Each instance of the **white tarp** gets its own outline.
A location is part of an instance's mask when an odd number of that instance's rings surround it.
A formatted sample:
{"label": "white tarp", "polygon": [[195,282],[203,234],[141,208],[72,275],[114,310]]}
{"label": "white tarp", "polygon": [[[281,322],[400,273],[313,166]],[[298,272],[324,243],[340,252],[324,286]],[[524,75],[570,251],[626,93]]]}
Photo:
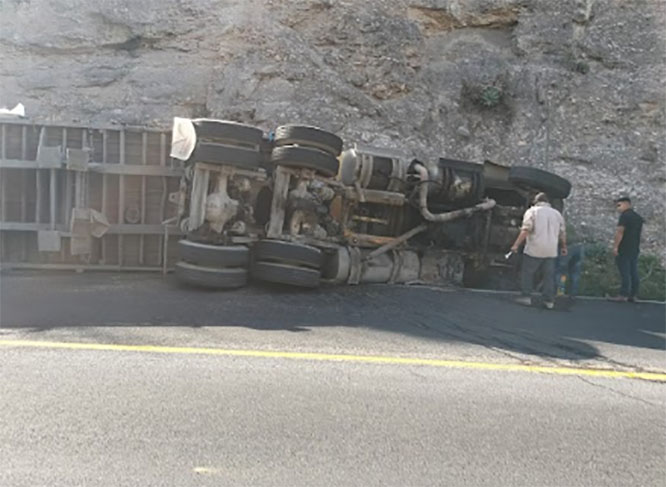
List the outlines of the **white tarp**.
{"label": "white tarp", "polygon": [[9,109],[5,107],[0,108],[0,119],[5,117],[10,118],[16,117],[17,118],[21,118],[25,117],[25,108],[22,103],[18,103],[13,109]]}
{"label": "white tarp", "polygon": [[172,132],[172,139],[170,156],[177,159],[185,161],[189,159],[196,146],[196,140],[197,140],[195,128],[191,120],[186,118],[174,117]]}

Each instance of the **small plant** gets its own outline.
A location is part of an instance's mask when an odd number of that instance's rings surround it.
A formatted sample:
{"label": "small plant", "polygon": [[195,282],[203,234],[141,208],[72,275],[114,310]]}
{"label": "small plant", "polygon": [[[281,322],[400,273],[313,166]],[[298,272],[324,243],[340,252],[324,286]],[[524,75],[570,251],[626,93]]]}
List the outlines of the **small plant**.
{"label": "small plant", "polygon": [[566,67],[572,71],[585,75],[589,73],[590,69],[589,63],[581,59],[572,52],[568,52],[564,57],[564,63]]}
{"label": "small plant", "polygon": [[482,90],[479,101],[484,107],[491,108],[497,106],[500,102],[502,97],[502,93],[500,89],[495,86],[488,86]]}
{"label": "small plant", "polygon": [[574,66],[574,70],[579,73],[583,74],[587,74],[590,70],[590,68],[589,64],[583,61],[577,61]]}
{"label": "small plant", "polygon": [[[506,113],[510,112],[506,97],[506,75],[497,75],[494,80],[487,78],[482,81],[463,81],[462,85],[461,94],[463,101],[469,104],[468,106],[487,110],[502,107],[506,109]],[[504,111],[497,109],[496,113],[503,113]]]}

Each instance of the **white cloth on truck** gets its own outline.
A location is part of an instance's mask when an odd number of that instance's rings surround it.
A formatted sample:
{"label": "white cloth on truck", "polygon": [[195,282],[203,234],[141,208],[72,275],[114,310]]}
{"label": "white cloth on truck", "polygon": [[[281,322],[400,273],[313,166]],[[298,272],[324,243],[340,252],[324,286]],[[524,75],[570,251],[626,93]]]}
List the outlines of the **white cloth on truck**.
{"label": "white cloth on truck", "polygon": [[5,107],[0,108],[0,117],[4,117],[21,118],[25,117],[25,108],[22,103],[18,103],[13,109],[9,109]]}
{"label": "white cloth on truck", "polygon": [[174,117],[172,132],[172,139],[170,156],[177,159],[185,161],[189,159],[195,149],[197,138],[195,128],[191,119],[182,118],[178,117]]}

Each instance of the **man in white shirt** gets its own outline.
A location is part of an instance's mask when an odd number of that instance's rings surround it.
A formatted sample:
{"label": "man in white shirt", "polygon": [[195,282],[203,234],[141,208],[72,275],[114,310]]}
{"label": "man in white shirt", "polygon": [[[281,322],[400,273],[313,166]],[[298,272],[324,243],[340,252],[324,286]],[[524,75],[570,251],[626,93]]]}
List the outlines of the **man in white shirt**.
{"label": "man in white shirt", "polygon": [[555,261],[558,255],[558,241],[561,245],[561,255],[567,255],[565,222],[560,212],[550,206],[548,196],[544,193],[538,193],[534,199],[534,205],[527,210],[524,216],[520,234],[511,249],[514,253],[518,252],[519,247],[526,241],[522,262],[521,275],[521,290],[522,296],[518,300],[519,304],[532,305],[531,296],[533,286],[534,276],[539,270],[543,270],[543,294],[544,306],[548,309],[553,309],[555,293],[554,278]]}

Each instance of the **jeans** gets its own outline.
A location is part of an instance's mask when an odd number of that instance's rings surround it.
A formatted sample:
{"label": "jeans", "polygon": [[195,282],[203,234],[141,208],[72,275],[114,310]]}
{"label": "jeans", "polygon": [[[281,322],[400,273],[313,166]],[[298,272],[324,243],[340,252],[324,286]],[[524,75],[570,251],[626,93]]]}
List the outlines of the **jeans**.
{"label": "jeans", "polygon": [[620,273],[621,279],[621,283],[620,296],[635,298],[639,292],[640,278],[638,272],[638,254],[632,255],[621,255],[616,256],[616,264]]}
{"label": "jeans", "polygon": [[559,284],[563,275],[567,275],[570,283],[570,288],[569,295],[573,297],[578,295],[580,279],[582,272],[584,257],[584,245],[580,244],[573,244],[568,250],[568,254],[565,256],[560,255],[557,259],[555,277],[555,286],[557,287]]}
{"label": "jeans", "polygon": [[521,291],[524,296],[530,296],[533,288],[535,274],[541,269],[543,273],[543,298],[545,302],[554,302],[555,292],[555,285],[554,274],[556,258],[538,258],[532,257],[524,253],[522,257],[521,280]]}

